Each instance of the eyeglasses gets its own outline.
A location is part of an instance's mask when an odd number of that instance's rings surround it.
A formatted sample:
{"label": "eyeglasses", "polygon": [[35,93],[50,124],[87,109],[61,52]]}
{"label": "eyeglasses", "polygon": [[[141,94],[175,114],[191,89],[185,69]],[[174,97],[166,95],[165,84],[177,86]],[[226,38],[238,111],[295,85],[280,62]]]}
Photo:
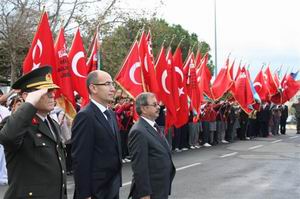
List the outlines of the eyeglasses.
{"label": "eyeglasses", "polygon": [[144,106],[149,106],[158,107],[160,105],[157,103],[153,103],[155,104],[148,104]]}
{"label": "eyeglasses", "polygon": [[104,83],[91,83],[94,85],[101,86],[114,87],[116,86],[115,82],[112,82],[108,81]]}

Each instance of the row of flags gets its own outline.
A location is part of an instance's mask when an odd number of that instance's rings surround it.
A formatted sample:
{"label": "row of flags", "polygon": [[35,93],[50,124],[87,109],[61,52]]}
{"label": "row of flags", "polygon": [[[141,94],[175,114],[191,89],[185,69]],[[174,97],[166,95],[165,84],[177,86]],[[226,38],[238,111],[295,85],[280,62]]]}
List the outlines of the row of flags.
{"label": "row of flags", "polygon": [[[189,111],[193,111],[193,113],[199,117],[201,112],[201,105],[207,100],[219,101],[224,98],[224,95],[230,93],[234,100],[238,102],[241,107],[245,112],[250,113],[255,109],[259,109],[259,105],[263,102],[272,102],[276,104],[282,104],[289,100],[297,93],[300,88],[300,82],[296,80],[298,72],[287,74],[280,80],[278,73],[273,74],[268,66],[266,70],[261,70],[252,83],[247,67],[239,65],[235,77],[233,73],[235,62],[230,63],[229,56],[224,65],[220,70],[212,83],[212,75],[208,66],[208,54],[202,56],[199,50],[195,54],[190,50],[185,61],[183,61],[181,48],[179,43],[173,54],[170,47],[166,49],[163,44],[156,59],[154,58],[152,50],[152,40],[150,30],[147,34],[143,31],[139,40],[134,41],[124,62],[121,68],[115,77],[115,82],[133,98],[142,92],[147,91],[155,93],[160,101],[164,103],[167,111],[166,118],[166,129],[172,125],[179,127],[188,122]],[[83,105],[89,101],[89,98],[86,86],[86,78],[88,73],[99,68],[100,62],[98,32],[96,31],[88,51],[91,55],[87,58],[80,33],[79,28],[75,33],[72,44],[68,52],[64,35],[64,29],[61,28],[54,43],[48,20],[47,12],[43,12],[40,22],[28,53],[23,63],[23,73],[25,74],[41,66],[48,65],[53,66],[53,80],[60,88],[56,95],[59,104],[69,116],[74,117],[76,113],[74,107],[75,107],[74,90],[83,98]]]}
{"label": "row of flags", "polygon": [[261,103],[267,102],[271,102],[275,104],[282,104],[290,100],[300,89],[300,81],[295,80],[298,73],[285,74],[280,82],[278,73],[273,74],[268,66],[265,71],[262,68],[255,78],[254,82],[252,82],[249,71],[246,67],[239,65],[235,77],[233,73],[235,65],[235,60],[231,64],[228,56],[224,65],[220,70],[213,82],[211,81],[212,75],[207,64],[208,62],[208,54],[204,54],[203,58],[198,50],[195,57],[194,52],[190,52],[183,63],[180,43],[173,54],[170,47],[167,49],[162,46],[155,63],[152,51],[150,30],[147,35],[143,30],[139,41],[135,40],[120,70],[114,79],[133,99],[142,92],[147,91],[155,93],[160,101],[162,101],[166,107],[166,129],[173,125],[178,128],[188,121],[189,111],[193,111],[193,113],[199,117],[201,112],[201,106],[206,100],[219,101],[224,98],[224,95],[231,96],[231,100],[235,100],[245,112],[249,114],[254,110],[259,110]]}
{"label": "row of flags", "polygon": [[59,106],[63,108],[68,115],[73,118],[76,114],[74,92],[75,90],[83,99],[83,105],[89,101],[89,98],[86,86],[86,78],[88,73],[99,68],[100,59],[99,52],[100,46],[98,36],[98,31],[96,31],[90,46],[89,48],[90,56],[87,58],[79,28],[77,30],[74,36],[69,52],[66,46],[66,42],[63,27],[61,27],[54,43],[53,40],[52,33],[48,21],[48,16],[46,12],[44,12],[41,17],[37,30],[28,53],[23,63],[23,75],[41,66],[50,65],[53,69],[53,80],[60,88],[55,95]]}

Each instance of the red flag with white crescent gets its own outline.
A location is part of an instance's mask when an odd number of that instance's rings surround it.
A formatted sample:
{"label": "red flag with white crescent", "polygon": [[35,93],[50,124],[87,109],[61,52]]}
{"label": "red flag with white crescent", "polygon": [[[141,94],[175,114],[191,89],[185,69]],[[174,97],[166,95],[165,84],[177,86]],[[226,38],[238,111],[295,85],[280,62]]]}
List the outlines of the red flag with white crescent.
{"label": "red flag with white crescent", "polygon": [[171,66],[167,64],[166,56],[164,47],[162,47],[160,52],[158,58],[156,65],[156,73],[159,90],[158,94],[157,95],[158,99],[164,103],[166,107],[167,110],[166,115],[166,129],[167,129],[173,125],[175,125],[174,124],[176,120],[176,111],[175,104],[173,99],[172,84],[172,74],[171,76],[172,71],[170,70],[172,70]]}
{"label": "red flag with white crescent", "polygon": [[126,91],[132,98],[136,98],[139,94],[143,92],[142,80],[142,76],[141,65],[138,47],[138,43],[139,42],[135,41],[132,46],[124,62],[122,67],[118,73],[115,78],[116,83]]}
{"label": "red flag with white crescent", "polygon": [[202,59],[200,63],[199,67],[196,71],[197,81],[197,83],[200,88],[200,89],[207,97],[212,99],[211,87],[210,83],[212,76],[210,71],[207,65],[208,59],[208,54],[206,53],[204,57]]}
{"label": "red flag with white crescent", "polygon": [[147,36],[146,36],[144,32],[142,32],[142,33],[139,44],[139,49],[143,78],[144,87],[146,91],[151,91],[149,92],[157,93],[158,91],[158,87],[156,78],[155,73],[154,65],[153,60],[152,47],[150,31]]}
{"label": "red flag with white crescent", "polygon": [[98,52],[100,47],[100,43],[98,37],[98,32],[97,30],[94,36],[91,44],[92,49],[90,55],[89,59],[88,57],[87,66],[87,73],[89,73],[97,69],[98,63]]}
{"label": "red flag with white crescent", "polygon": [[[35,35],[32,42],[31,46],[24,60],[23,65],[23,74],[25,74],[35,69],[46,65],[54,67],[56,63],[55,60],[54,52],[54,48],[52,34],[48,21],[48,16],[46,12],[45,11],[42,15],[42,16]],[[53,76],[53,80],[57,79],[56,78],[54,73]]]}
{"label": "red flag with white crescent", "polygon": [[71,77],[70,73],[71,67],[69,61],[67,52],[65,39],[64,34],[64,30],[62,27],[59,32],[54,46],[56,62],[56,67],[53,68],[54,72],[55,70],[57,74],[56,82],[55,82],[60,88],[56,93],[57,97],[58,105],[64,109],[66,114],[67,114],[72,118],[74,118],[76,113],[75,106],[74,92],[71,81]]}
{"label": "red flag with white crescent", "polygon": [[218,100],[229,90],[232,85],[233,81],[232,81],[230,73],[229,59],[228,57],[224,66],[223,66],[217,75],[216,79],[215,79],[213,84],[211,88],[213,98],[215,99],[213,100]]}
{"label": "red flag with white crescent", "polygon": [[260,98],[262,102],[265,102],[269,100],[269,96],[267,95],[269,95],[268,86],[266,84],[266,78],[264,73],[261,69],[260,71],[257,75],[254,81],[253,85]]}
{"label": "red flag with white crescent", "polygon": [[[189,114],[187,97],[186,80],[186,79],[183,73],[182,60],[182,53],[180,47],[177,47],[177,48],[173,56],[173,60],[172,63],[174,72],[173,72],[176,83],[177,84],[173,85],[173,89],[175,100],[176,102],[176,94],[175,90],[178,89],[178,99],[179,103],[177,107],[177,115],[180,115],[180,117],[177,117],[175,125],[178,128],[182,126],[188,122],[188,116]],[[169,56],[171,53],[169,50]]]}
{"label": "red flag with white crescent", "polygon": [[84,105],[88,103],[89,101],[89,97],[87,89],[85,85],[86,85],[87,72],[86,61],[86,56],[85,51],[80,33],[79,28],[78,28],[74,36],[74,38],[68,55],[71,66],[71,79],[74,90],[78,92],[79,94],[83,99],[82,105],[83,104]]}
{"label": "red flag with white crescent", "polygon": [[252,90],[251,89],[250,81],[246,70],[244,66],[241,70],[240,74],[236,81],[235,82],[235,91],[233,94],[233,95],[235,99],[239,104],[244,111],[249,114],[250,113],[251,113],[253,109],[250,108],[251,105],[255,104],[255,102]]}

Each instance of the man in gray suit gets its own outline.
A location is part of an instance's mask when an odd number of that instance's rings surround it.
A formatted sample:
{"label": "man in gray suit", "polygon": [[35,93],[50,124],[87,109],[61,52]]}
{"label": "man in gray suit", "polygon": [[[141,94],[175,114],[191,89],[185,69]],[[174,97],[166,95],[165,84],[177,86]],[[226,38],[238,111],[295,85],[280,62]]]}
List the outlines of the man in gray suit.
{"label": "man in gray suit", "polygon": [[152,93],[141,93],[136,99],[136,111],[140,117],[131,129],[129,135],[129,150],[132,161],[133,178],[129,197],[136,199],[167,199],[171,192],[171,184],[176,172],[172,159],[169,145],[163,134],[158,127],[155,121],[159,114],[159,107],[155,95]]}

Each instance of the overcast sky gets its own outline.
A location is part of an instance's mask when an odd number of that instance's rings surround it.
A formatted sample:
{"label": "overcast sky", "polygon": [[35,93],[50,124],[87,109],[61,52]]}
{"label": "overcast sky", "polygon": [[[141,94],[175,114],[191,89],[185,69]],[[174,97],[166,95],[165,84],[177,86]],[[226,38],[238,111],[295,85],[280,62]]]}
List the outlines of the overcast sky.
{"label": "overcast sky", "polygon": [[[216,0],[217,10],[217,45],[218,69],[223,65],[229,53],[231,53],[231,60],[236,59],[236,63],[242,60],[242,63],[250,64],[251,74],[256,74],[264,63],[270,63],[271,69],[274,70],[282,65],[282,74],[288,69],[300,70],[300,2],[297,0]],[[163,0],[163,6],[157,10],[159,17],[164,18],[169,24],[180,24],[191,33],[194,32],[198,35],[199,39],[207,42],[211,47],[211,53],[214,57],[215,44],[214,43],[214,0]],[[157,2],[149,0],[128,0],[127,5],[135,9],[146,6],[150,9],[157,9]]]}

